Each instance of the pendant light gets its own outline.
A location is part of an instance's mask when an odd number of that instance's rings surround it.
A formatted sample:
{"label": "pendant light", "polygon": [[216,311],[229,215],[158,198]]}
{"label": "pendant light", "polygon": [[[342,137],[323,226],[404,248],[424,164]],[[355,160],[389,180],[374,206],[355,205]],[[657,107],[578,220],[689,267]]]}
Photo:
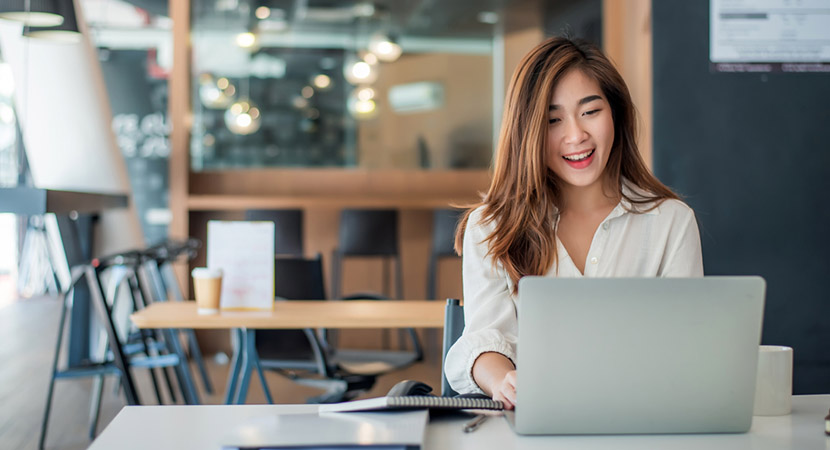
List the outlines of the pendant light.
{"label": "pendant light", "polygon": [[73,0],[55,0],[59,12],[64,18],[63,23],[54,27],[40,27],[28,26],[24,28],[23,35],[32,38],[37,38],[51,41],[73,43],[79,42],[81,38],[81,34],[78,28]]}
{"label": "pendant light", "polygon": [[250,98],[250,78],[243,80],[241,98],[230,106],[226,111],[224,115],[224,122],[228,129],[233,133],[239,135],[247,135],[252,134],[258,131],[261,125],[261,113],[257,107]]}
{"label": "pendant light", "polygon": [[0,19],[10,20],[20,22],[25,25],[42,27],[57,26],[63,22],[63,18],[60,13],[54,0],[0,0]]}

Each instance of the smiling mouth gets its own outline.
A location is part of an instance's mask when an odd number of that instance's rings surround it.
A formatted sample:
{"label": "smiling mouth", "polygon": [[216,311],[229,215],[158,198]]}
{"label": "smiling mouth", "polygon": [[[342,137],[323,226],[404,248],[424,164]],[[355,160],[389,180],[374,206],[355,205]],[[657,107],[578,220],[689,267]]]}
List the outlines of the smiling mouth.
{"label": "smiling mouth", "polygon": [[561,156],[566,160],[572,162],[577,162],[585,160],[591,157],[594,153],[596,149],[591,149],[591,150],[578,154],[565,156]]}

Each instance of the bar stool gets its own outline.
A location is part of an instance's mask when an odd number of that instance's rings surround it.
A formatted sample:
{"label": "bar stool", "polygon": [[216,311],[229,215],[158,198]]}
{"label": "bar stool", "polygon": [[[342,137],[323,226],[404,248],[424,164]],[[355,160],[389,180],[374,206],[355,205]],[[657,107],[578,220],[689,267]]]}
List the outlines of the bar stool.
{"label": "bar stool", "polygon": [[[157,245],[153,246],[142,252],[142,265],[139,280],[142,280],[149,298],[153,301],[167,301],[171,298],[175,301],[185,301],[184,297],[175,275],[172,264],[184,256],[184,261],[190,261],[196,256],[201,243],[198,239],[190,238],[185,241],[169,240]],[[213,394],[213,389],[194,330],[190,329],[179,330],[186,335],[189,355],[195,362],[200,373],[205,391],[209,394]]]}
{"label": "bar stool", "polygon": [[[107,375],[118,375],[126,398],[128,405],[139,405],[140,401],[136,390],[134,381],[129,370],[132,365],[122,350],[111,315],[111,311],[104,297],[103,289],[94,267],[90,264],[77,263],[73,261],[70,267],[71,279],[70,284],[60,296],[61,312],[57,330],[56,346],[51,368],[51,373],[42,423],[38,447],[42,449],[45,442],[55,383],[59,379],[70,379],[84,377],[95,377]],[[82,281],[86,282],[89,288],[92,302],[99,317],[102,321],[108,342],[111,358],[101,361],[84,360],[79,363],[62,369],[58,368],[67,316],[73,305],[74,290]],[[91,425],[94,429],[97,423],[97,417],[94,417]]]}
{"label": "bar stool", "polygon": [[[127,323],[127,329],[123,332],[124,340],[117,340],[130,365],[148,368],[158,404],[164,403],[154,369],[160,369],[168,388],[171,400],[176,403],[175,390],[166,369],[173,368],[185,403],[190,404],[199,404],[198,396],[195,390],[186,357],[179,343],[178,333],[174,330],[138,330]],[[133,250],[94,259],[92,265],[103,293],[103,278],[107,278],[108,287],[103,298],[112,319],[112,313],[120,297],[119,293],[121,286],[126,286],[132,309],[136,311],[148,306],[152,297],[152,291],[146,277],[142,272],[142,265],[146,258],[143,251]],[[95,381],[95,388],[93,392],[93,418],[90,430],[90,437],[94,437],[97,426],[103,389],[103,376],[98,376]],[[106,343],[112,340],[111,336],[105,335],[101,342]],[[102,351],[100,357],[106,360],[108,356]]]}

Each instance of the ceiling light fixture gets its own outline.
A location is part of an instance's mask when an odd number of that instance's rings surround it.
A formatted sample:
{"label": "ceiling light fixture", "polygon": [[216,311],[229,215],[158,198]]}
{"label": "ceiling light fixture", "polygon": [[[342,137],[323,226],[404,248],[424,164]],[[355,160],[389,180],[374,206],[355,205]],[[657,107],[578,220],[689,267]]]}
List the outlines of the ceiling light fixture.
{"label": "ceiling light fixture", "polygon": [[76,17],[75,8],[72,0],[57,0],[57,6],[59,13],[63,16],[63,21],[60,25],[52,27],[46,27],[26,26],[22,34],[27,37],[47,40],[55,42],[74,43],[80,42],[82,36],[78,27]]}
{"label": "ceiling light fixture", "polygon": [[204,73],[199,78],[199,97],[203,105],[208,108],[215,109],[220,109],[225,108],[232,103],[236,90],[227,78],[222,77],[216,80],[210,74]]}
{"label": "ceiling light fixture", "polygon": [[498,13],[491,11],[483,11],[478,13],[477,18],[479,22],[487,24],[494,24],[498,23],[499,19]]}
{"label": "ceiling light fixture", "polygon": [[378,74],[377,66],[375,64],[371,64],[364,60],[360,60],[353,57],[346,61],[344,68],[344,76],[348,82],[355,85],[360,84],[370,84],[377,80]]}
{"label": "ceiling light fixture", "polygon": [[312,84],[319,90],[324,91],[330,89],[332,85],[332,80],[328,75],[322,74],[316,74],[312,79]]}
{"label": "ceiling light fixture", "polygon": [[258,19],[263,20],[268,18],[271,14],[271,10],[269,7],[265,6],[261,6],[255,9],[255,15]]}
{"label": "ceiling light fixture", "polygon": [[397,60],[401,56],[402,52],[400,45],[396,43],[394,39],[387,35],[381,34],[374,34],[370,39],[368,47],[370,52],[383,62],[392,62]]}
{"label": "ceiling light fixture", "polygon": [[367,86],[363,86],[356,88],[352,91],[347,99],[347,109],[351,115],[357,119],[362,120],[370,119],[376,117],[378,113],[377,105],[374,99],[375,93],[373,89]]}
{"label": "ceiling light fixture", "polygon": [[242,48],[247,49],[253,49],[257,42],[257,38],[255,34],[250,32],[244,32],[237,35],[235,40],[237,45]]}
{"label": "ceiling light fixture", "polygon": [[240,135],[248,135],[254,133],[259,130],[261,123],[261,115],[259,110],[248,98],[237,102],[230,106],[226,111],[224,115],[225,124],[232,133]]}
{"label": "ceiling light fixture", "polygon": [[4,0],[0,2],[0,19],[10,20],[20,22],[27,26],[45,27],[49,27],[61,25],[64,19],[60,13],[58,7],[53,0]]}
{"label": "ceiling light fixture", "polygon": [[374,16],[376,12],[375,4],[371,2],[360,2],[362,3],[357,3],[352,6],[352,15],[357,18],[361,17],[368,18]]}

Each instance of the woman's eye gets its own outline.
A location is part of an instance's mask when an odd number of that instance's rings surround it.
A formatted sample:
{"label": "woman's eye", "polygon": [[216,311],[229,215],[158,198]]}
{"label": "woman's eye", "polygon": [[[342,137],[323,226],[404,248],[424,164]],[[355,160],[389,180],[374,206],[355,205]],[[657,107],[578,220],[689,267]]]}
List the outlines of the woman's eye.
{"label": "woman's eye", "polygon": [[595,109],[593,110],[587,111],[583,114],[586,115],[592,115],[597,113],[601,110],[599,109]]}
{"label": "woman's eye", "polygon": [[550,120],[549,118],[549,123],[552,124],[556,123],[560,121],[560,119],[556,118],[551,118]]}

